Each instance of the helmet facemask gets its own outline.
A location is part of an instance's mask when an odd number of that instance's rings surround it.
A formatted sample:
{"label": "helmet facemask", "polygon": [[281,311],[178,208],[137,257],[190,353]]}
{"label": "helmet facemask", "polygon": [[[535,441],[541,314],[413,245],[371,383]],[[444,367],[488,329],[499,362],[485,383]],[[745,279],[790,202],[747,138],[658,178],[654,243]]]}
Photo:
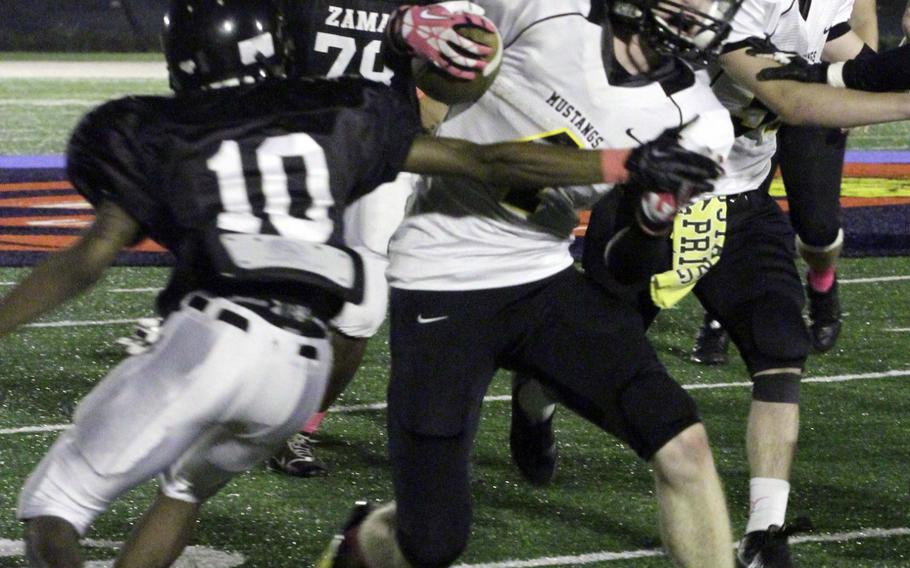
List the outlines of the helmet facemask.
{"label": "helmet facemask", "polygon": [[662,54],[676,56],[698,64],[706,64],[720,53],[722,42],[730,32],[730,22],[744,0],[607,0],[610,5],[610,16],[644,36],[650,47]]}

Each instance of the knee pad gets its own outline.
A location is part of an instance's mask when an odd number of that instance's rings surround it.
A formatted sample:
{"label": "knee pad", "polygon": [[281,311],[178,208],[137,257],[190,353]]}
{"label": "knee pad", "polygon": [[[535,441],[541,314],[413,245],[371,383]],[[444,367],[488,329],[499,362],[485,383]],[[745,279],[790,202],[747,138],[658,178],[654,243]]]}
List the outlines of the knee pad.
{"label": "knee pad", "polygon": [[470,530],[457,533],[453,531],[445,537],[445,542],[425,543],[414,543],[398,530],[397,537],[403,556],[411,566],[423,568],[445,568],[453,565],[457,559],[467,547]]}
{"label": "knee pad", "polygon": [[770,368],[797,368],[801,370],[809,352],[810,340],[802,315],[802,290],[799,289],[799,299],[787,297],[779,293],[765,295],[761,303],[761,307],[753,312],[751,327],[753,349],[742,353],[749,369],[753,374]]}
{"label": "knee pad", "polygon": [[359,338],[369,338],[375,335],[385,320],[388,306],[388,296],[389,288],[385,275],[385,270],[389,263],[387,257],[376,254],[364,248],[354,247],[363,259],[365,277],[364,284],[364,297],[360,304],[345,303],[342,310],[330,323],[332,327],[348,337]]}
{"label": "knee pad", "polygon": [[752,396],[753,400],[765,402],[799,404],[800,395],[801,373],[791,369],[771,369],[754,374],[752,378],[753,382]]}
{"label": "knee pad", "polygon": [[465,549],[469,541],[473,514],[470,483],[472,436],[467,432],[458,436],[437,436],[417,434],[402,430],[390,421],[389,430],[389,447],[397,507],[394,530],[397,541],[403,555],[412,567],[432,568],[452,565]]}
{"label": "knee pad", "polygon": [[820,246],[810,245],[805,243],[800,236],[796,236],[796,247],[800,256],[809,266],[812,270],[819,271],[829,268],[835,265],[841,254],[843,248],[844,234],[842,229],[838,229],[836,236],[831,244]]}

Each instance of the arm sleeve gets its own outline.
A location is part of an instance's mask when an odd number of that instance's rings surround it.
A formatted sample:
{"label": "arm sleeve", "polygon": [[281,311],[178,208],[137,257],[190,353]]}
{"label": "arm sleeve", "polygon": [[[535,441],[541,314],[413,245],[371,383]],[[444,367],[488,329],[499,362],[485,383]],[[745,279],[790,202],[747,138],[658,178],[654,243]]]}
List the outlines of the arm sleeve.
{"label": "arm sleeve", "polygon": [[906,45],[869,57],[861,57],[845,62],[843,68],[843,78],[845,85],[849,88],[866,91],[880,92],[910,90],[910,45]]}
{"label": "arm sleeve", "polygon": [[67,148],[67,175],[74,187],[96,208],[104,201],[114,202],[137,221],[146,233],[162,219],[164,214],[160,205],[147,191],[147,176],[142,164],[144,157],[150,150],[144,148],[134,125],[141,121],[121,99],[104,105],[87,115],[76,128]]}

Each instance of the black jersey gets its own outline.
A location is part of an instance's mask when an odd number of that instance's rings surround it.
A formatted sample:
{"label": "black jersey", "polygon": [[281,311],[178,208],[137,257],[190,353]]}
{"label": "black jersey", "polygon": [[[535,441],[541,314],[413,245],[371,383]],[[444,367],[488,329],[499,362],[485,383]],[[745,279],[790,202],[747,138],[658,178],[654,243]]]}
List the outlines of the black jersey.
{"label": "black jersey", "polygon": [[342,247],[342,213],[346,204],[396,176],[420,127],[416,113],[404,98],[384,86],[360,79],[346,78],[337,80],[273,81],[250,87],[234,87],[173,97],[129,97],[106,103],[85,117],[77,128],[68,147],[68,174],[73,184],[94,206],[107,199],[119,205],[140,224],[145,233],[174,253],[178,262],[170,285],[159,300],[159,308],[166,313],[188,291],[201,288],[218,294],[241,293],[307,301],[308,287],[286,287],[219,272],[207,242],[213,234],[279,235],[297,243],[313,243],[321,247]]}
{"label": "black jersey", "polygon": [[[409,97],[413,97],[414,87],[410,71],[410,58],[400,56],[384,48],[383,43],[384,34],[391,13],[402,3],[396,0],[287,0],[285,14],[289,32],[294,42],[295,52],[292,73],[296,76],[322,76],[333,77],[345,74],[356,75],[368,79],[385,83]],[[408,2],[412,4],[423,4],[428,2]]]}

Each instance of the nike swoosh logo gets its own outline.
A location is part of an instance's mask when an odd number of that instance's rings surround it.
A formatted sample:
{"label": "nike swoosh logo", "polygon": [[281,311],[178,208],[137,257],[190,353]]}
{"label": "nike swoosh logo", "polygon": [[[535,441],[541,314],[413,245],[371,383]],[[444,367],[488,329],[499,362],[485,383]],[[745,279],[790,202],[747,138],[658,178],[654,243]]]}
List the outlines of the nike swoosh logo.
{"label": "nike swoosh logo", "polygon": [[643,143],[633,134],[633,130],[632,128],[628,128],[625,132],[631,139],[640,144]]}
{"label": "nike swoosh logo", "polygon": [[449,318],[449,316],[430,317],[428,318],[418,314],[417,321],[420,324],[427,324],[445,320]]}
{"label": "nike swoosh logo", "polygon": [[432,13],[429,9],[424,9],[420,15],[421,19],[430,20],[448,20],[451,16],[441,15],[436,15]]}
{"label": "nike swoosh logo", "polygon": [[767,499],[769,498],[767,497],[762,497],[750,502],[750,513],[754,511],[755,511],[756,507],[758,503]]}

